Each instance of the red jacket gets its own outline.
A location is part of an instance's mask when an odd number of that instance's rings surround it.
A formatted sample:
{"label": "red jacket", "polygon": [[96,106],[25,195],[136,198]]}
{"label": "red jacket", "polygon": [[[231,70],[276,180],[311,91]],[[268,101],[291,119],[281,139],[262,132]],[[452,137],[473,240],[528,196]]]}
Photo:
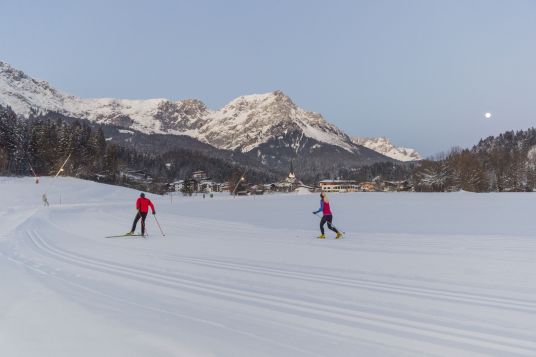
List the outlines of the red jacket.
{"label": "red jacket", "polygon": [[140,211],[142,213],[147,213],[149,209],[150,206],[154,214],[155,210],[153,203],[147,198],[143,198],[141,197],[137,199],[136,204],[136,209]]}

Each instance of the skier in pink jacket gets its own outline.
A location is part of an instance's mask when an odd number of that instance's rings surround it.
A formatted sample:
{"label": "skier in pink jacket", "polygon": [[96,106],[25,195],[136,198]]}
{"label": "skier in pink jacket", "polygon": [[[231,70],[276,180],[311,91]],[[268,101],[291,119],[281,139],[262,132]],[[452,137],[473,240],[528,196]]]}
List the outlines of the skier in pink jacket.
{"label": "skier in pink jacket", "polygon": [[317,238],[325,239],[324,229],[324,225],[327,221],[328,228],[336,233],[336,239],[342,238],[342,234],[336,228],[332,226],[333,216],[330,208],[330,204],[328,199],[325,193],[321,191],[320,195],[321,199],[320,204],[320,208],[312,214],[316,214],[322,211],[323,215],[320,223],[320,227],[321,235]]}

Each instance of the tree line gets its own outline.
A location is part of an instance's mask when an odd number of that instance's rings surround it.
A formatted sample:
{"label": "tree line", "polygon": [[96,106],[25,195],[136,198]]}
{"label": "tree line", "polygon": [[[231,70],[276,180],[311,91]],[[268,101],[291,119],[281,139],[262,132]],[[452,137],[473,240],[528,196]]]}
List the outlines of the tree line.
{"label": "tree line", "polygon": [[[58,118],[54,120],[38,117],[27,119],[18,118],[12,110],[0,107],[0,175],[34,175],[41,176],[54,175],[68,156],[71,155],[64,169],[64,175],[132,187],[154,192],[163,192],[166,188],[166,184],[177,179],[189,178],[194,171],[203,170],[214,180],[222,182],[227,180],[237,171],[245,172],[244,169],[232,162],[207,156],[200,152],[183,149],[177,149],[163,153],[153,154],[114,144],[107,141],[102,127],[90,125],[86,122],[62,120]],[[262,172],[250,170],[248,174],[249,179],[256,182],[268,182],[274,178]]]}
{"label": "tree line", "polygon": [[[152,153],[106,141],[103,127],[75,120],[53,119],[38,116],[23,120],[8,108],[0,107],[0,175],[32,175],[43,176],[55,174],[66,158],[70,155],[64,174],[70,176],[133,187],[155,192],[162,192],[168,183],[178,179],[189,179],[194,171],[203,170],[216,182],[238,181],[246,171],[244,166],[232,161],[212,156],[205,152],[177,148],[166,152]],[[416,163],[399,163],[385,162],[356,168],[340,167],[310,174],[306,181],[312,184],[326,178],[339,178],[360,181],[370,181],[377,177],[387,181],[408,180],[416,191],[431,192],[467,190],[472,192],[507,191],[531,191],[536,189],[536,129],[532,128],[524,131],[506,132],[496,137],[487,137],[470,149],[455,148],[446,154]],[[262,171],[248,166],[246,182],[254,184],[278,181],[277,173]]]}
{"label": "tree line", "polygon": [[412,174],[413,185],[416,191],[455,191],[462,190],[476,192],[533,191],[536,187],[536,129],[532,128],[524,131],[508,131],[496,137],[489,137],[482,140],[471,149],[454,148],[449,153],[441,155],[434,160],[425,160],[416,167]]}

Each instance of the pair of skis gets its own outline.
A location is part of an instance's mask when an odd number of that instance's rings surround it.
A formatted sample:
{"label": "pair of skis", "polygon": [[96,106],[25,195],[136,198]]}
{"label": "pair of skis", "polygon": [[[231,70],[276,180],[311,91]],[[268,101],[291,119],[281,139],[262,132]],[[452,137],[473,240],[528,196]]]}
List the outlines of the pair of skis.
{"label": "pair of skis", "polygon": [[[337,239],[343,239],[346,234],[347,233],[338,228],[330,222],[328,222],[330,225],[338,231],[339,231],[343,234],[338,238],[334,238]],[[317,214],[319,213],[313,213],[320,219],[322,219],[322,217]],[[315,238],[322,239],[326,239],[324,238],[317,237]]]}
{"label": "pair of skis", "polygon": [[140,237],[147,238],[147,235],[137,234],[123,234],[121,235],[117,235],[107,236],[104,238],[119,238],[136,237]]}
{"label": "pair of skis", "polygon": [[[338,240],[340,240],[344,238],[345,236],[344,234],[338,238],[334,238],[332,239]],[[325,240],[327,239],[331,239],[331,238],[324,237],[326,238],[324,238],[316,237],[316,239],[321,239]]]}
{"label": "pair of skis", "polygon": [[[147,235],[137,234],[122,234],[124,235],[119,235],[107,236],[104,238],[115,238],[130,237],[141,236],[146,239],[147,237]],[[163,236],[165,237],[165,234],[162,229],[155,214],[153,212],[153,216],[162,235]]]}

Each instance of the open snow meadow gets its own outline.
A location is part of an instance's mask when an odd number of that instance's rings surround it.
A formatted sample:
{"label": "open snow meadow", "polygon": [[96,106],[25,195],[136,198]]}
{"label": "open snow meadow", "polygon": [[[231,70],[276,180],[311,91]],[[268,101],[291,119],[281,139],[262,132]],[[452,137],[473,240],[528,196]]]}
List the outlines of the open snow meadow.
{"label": "open snow meadow", "polygon": [[[327,230],[328,240],[318,240],[318,218],[311,213],[319,207],[318,194],[287,194],[233,198],[228,195],[181,197],[148,196],[156,205],[157,216],[166,236],[162,237],[150,213],[147,220],[150,237],[108,238],[104,236],[129,232],[139,191],[69,178],[43,179],[37,186],[31,178],[0,178],[0,273],[0,356],[44,357],[101,356],[423,356],[536,356],[536,195],[523,193],[478,194],[468,193],[363,193],[330,195],[335,225],[346,232],[345,238],[335,241],[333,232]],[[46,188],[51,207],[42,207],[41,196]]]}

